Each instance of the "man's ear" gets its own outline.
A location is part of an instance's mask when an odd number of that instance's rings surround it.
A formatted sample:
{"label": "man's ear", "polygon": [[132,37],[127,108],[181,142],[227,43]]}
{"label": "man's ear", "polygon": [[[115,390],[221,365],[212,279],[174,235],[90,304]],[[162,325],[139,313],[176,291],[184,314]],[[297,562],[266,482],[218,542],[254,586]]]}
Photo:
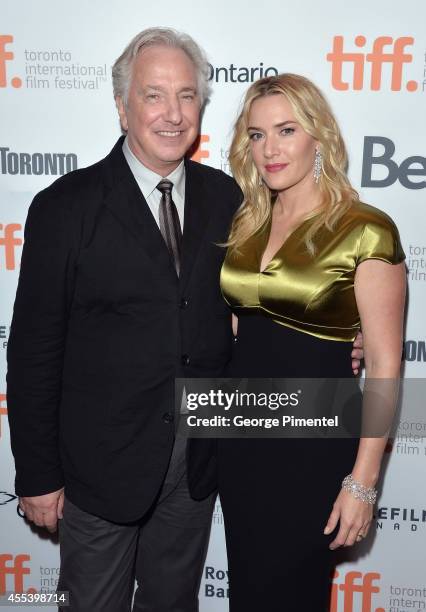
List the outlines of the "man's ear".
{"label": "man's ear", "polygon": [[127,132],[128,128],[128,124],[127,119],[125,104],[123,99],[122,96],[116,96],[115,100],[118,113],[120,118],[120,122],[123,132]]}

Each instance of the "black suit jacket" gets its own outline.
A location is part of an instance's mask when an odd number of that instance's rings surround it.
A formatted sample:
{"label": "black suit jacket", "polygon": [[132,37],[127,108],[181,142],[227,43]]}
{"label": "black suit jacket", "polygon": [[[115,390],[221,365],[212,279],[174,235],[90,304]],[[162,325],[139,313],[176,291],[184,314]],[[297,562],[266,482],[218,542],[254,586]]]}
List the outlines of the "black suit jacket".
{"label": "black suit jacket", "polygon": [[91,167],[67,174],[36,196],[28,212],[21,269],[8,348],[8,407],[12,445],[16,466],[16,493],[26,497],[52,492],[65,484],[67,496],[82,509],[115,521],[132,521],[142,516],[152,504],[165,476],[174,437],[174,377],[220,376],[230,356],[232,341],[230,313],[220,293],[219,276],[225,250],[216,245],[227,238],[232,216],[241,198],[235,182],[223,172],[186,160],[186,194],[181,273],[179,280],[157,225],[124,158],[121,138],[107,157]]}

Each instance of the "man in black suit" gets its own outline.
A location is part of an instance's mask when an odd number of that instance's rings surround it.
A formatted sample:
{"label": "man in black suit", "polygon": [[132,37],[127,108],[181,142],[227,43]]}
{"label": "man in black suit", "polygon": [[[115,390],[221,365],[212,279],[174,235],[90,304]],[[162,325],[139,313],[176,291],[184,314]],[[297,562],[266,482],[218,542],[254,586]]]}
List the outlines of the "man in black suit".
{"label": "man in black suit", "polygon": [[[230,313],[220,293],[219,276],[225,250],[217,245],[226,240],[232,216],[240,200],[240,191],[232,179],[220,171],[183,159],[198,134],[200,114],[208,94],[208,65],[201,50],[189,36],[167,29],[153,28],[136,35],[113,67],[114,93],[125,138],[120,138],[107,158],[87,168],[67,174],[35,197],[28,214],[21,270],[8,349],[8,402],[12,447],[16,465],[16,490],[27,518],[53,531],[60,519],[61,569],[59,589],[70,592],[70,612],[122,612],[130,610],[135,573],[138,585],[132,610],[148,612],[195,612],[198,608],[198,591],[208,538],[214,493],[199,502],[190,499],[185,472],[185,441],[174,425],[174,377],[220,377],[230,356],[232,340]],[[212,469],[201,463],[194,472]]]}
{"label": "man in black suit", "polygon": [[71,611],[129,611],[135,569],[138,585],[133,610],[191,612],[198,609],[198,590],[209,532],[213,495],[198,503],[189,497],[185,474],[185,443],[174,427],[174,377],[220,376],[231,352],[232,338],[230,314],[219,292],[219,273],[225,250],[217,245],[225,240],[240,197],[236,183],[224,173],[183,158],[198,135],[200,114],[208,94],[208,66],[203,54],[191,38],[168,29],[146,29],[133,40],[113,67],[114,92],[123,130],[127,133],[105,159],[90,167],[67,174],[35,197],[28,214],[22,263],[8,351],[8,403],[12,445],[16,466],[16,491],[28,519],[53,531],[60,520],[61,564],[60,589],[70,591]]}

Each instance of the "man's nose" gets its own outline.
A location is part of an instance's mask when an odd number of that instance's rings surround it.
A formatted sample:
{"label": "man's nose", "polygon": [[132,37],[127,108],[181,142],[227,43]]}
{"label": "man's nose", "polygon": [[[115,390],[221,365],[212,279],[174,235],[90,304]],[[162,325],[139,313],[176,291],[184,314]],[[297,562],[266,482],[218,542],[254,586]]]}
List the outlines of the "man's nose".
{"label": "man's nose", "polygon": [[175,125],[179,125],[182,121],[182,113],[181,102],[178,97],[172,97],[167,100],[165,111],[165,120]]}

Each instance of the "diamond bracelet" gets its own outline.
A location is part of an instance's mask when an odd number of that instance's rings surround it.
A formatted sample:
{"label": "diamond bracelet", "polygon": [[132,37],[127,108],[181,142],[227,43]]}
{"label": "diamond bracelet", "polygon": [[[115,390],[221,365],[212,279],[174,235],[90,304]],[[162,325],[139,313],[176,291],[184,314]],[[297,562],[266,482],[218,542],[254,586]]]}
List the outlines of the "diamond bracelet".
{"label": "diamond bracelet", "polygon": [[377,491],[374,487],[368,488],[357,482],[353,478],[352,474],[349,474],[343,479],[342,484],[342,488],[347,491],[351,493],[354,497],[360,500],[369,504],[374,505],[376,501],[377,495]]}

